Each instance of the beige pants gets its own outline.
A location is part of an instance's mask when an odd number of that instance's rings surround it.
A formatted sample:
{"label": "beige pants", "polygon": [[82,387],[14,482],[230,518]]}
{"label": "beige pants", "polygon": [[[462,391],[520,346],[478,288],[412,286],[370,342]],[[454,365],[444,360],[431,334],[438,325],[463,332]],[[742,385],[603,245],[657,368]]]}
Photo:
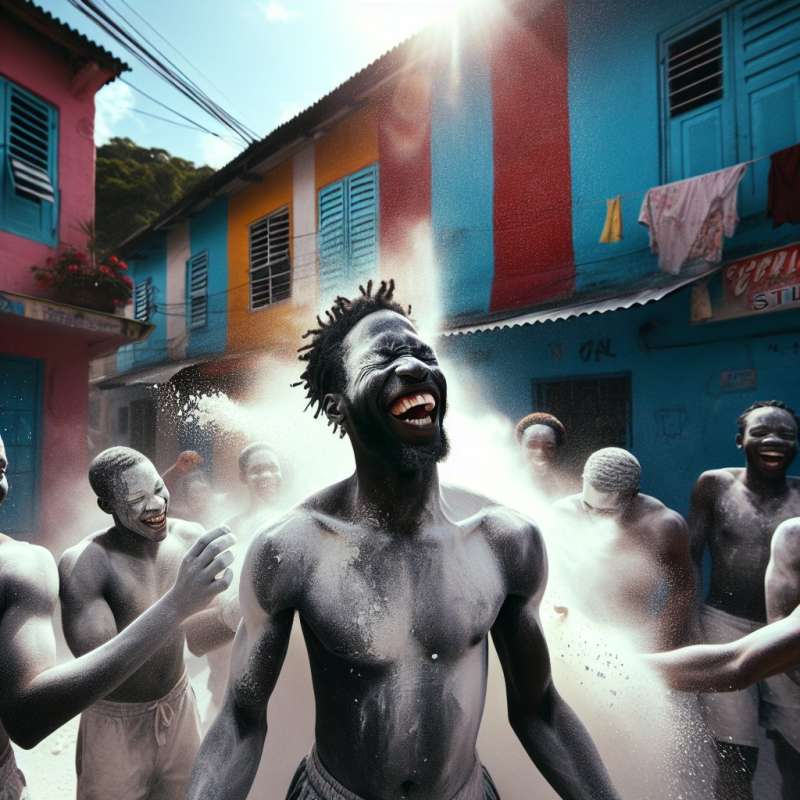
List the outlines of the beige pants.
{"label": "beige pants", "polygon": [[24,777],[16,764],[12,747],[9,742],[4,752],[0,756],[0,800],[28,800],[29,796]]}
{"label": "beige pants", "polygon": [[[322,764],[314,746],[310,755],[302,760],[293,778],[287,793],[287,800],[362,800],[359,796],[347,789],[330,774]],[[476,758],[475,764],[469,778],[451,800],[500,800],[497,790],[489,773]]]}
{"label": "beige pants", "polygon": [[183,800],[188,784],[191,769],[201,741],[200,724],[193,691],[185,674],[175,687],[161,700],[143,703],[98,702],[81,715],[76,754],[77,786],[77,800]]}

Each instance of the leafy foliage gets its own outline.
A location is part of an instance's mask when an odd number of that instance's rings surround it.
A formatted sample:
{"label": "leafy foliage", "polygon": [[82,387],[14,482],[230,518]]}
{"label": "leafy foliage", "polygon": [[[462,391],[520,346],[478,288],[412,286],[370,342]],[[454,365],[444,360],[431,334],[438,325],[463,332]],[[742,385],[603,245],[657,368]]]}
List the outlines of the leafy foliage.
{"label": "leafy foliage", "polygon": [[97,247],[100,252],[108,252],[136,231],[152,222],[200,181],[213,174],[214,170],[208,166],[197,167],[193,162],[173,156],[164,149],[141,147],[128,138],[116,137],[97,149],[96,170],[96,225]]}

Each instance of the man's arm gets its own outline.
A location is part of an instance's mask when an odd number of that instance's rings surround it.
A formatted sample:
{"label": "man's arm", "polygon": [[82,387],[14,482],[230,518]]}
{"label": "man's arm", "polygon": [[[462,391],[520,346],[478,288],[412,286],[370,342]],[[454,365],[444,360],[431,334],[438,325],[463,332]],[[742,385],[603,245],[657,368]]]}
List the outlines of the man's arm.
{"label": "man's arm", "polygon": [[680,515],[668,509],[664,513],[658,523],[658,557],[667,579],[666,605],[661,611],[663,621],[659,628],[658,650],[671,649],[697,640],[698,629],[696,612],[697,606],[695,570],[691,553],[689,534],[686,523]]}
{"label": "man's arm", "polygon": [[[771,556],[765,579],[767,614],[768,622],[772,623],[791,615],[800,605],[800,518],[793,518],[780,524],[774,533],[771,545]],[[800,669],[787,671],[788,677],[800,685]]]}
{"label": "man's arm", "polygon": [[509,549],[515,552],[506,560],[509,565],[509,593],[492,629],[492,637],[502,665],[505,677],[509,719],[512,727],[531,759],[558,794],[566,800],[614,800],[618,798],[589,735],[552,683],[548,650],[541,628],[538,613],[539,604],[546,582],[546,556],[539,532],[528,522],[518,536],[522,539]]}
{"label": "man's arm", "polygon": [[279,528],[260,534],[253,540],[244,563],[240,588],[240,604],[243,617],[234,640],[230,673],[224,704],[214,724],[206,736],[194,764],[187,800],[245,800],[258,768],[267,730],[267,704],[279,676],[289,642],[299,581],[297,560],[286,556],[281,545],[281,535],[291,534],[290,523],[281,523]]}
{"label": "man's arm", "polygon": [[[694,486],[691,496],[688,522],[691,556],[696,568],[698,576],[702,576],[702,567],[703,557],[713,526],[713,516],[714,502],[718,488],[718,477],[716,472],[710,471],[701,474]],[[698,586],[702,583],[699,579]]]}
{"label": "man's arm", "polygon": [[644,660],[659,671],[670,687],[682,691],[718,692],[743,689],[761,680],[800,666],[800,608],[782,620],[772,623],[730,643],[715,645],[696,645],[668,652],[645,656]]}
{"label": "man's arm", "polygon": [[[56,649],[52,618],[58,595],[58,577],[52,556],[42,548],[14,543],[2,546],[11,563],[3,569],[0,593],[5,599],[0,626],[0,720],[12,739],[22,747],[30,748],[80,712],[115,689],[146,662],[160,647],[165,634],[177,629],[186,618],[200,609],[229,585],[231,575],[226,569],[229,559],[226,549],[232,542],[223,530],[217,529],[205,535],[185,556],[173,587],[156,603],[121,633],[84,656],[56,666]],[[219,580],[214,579],[223,570],[226,576]]]}

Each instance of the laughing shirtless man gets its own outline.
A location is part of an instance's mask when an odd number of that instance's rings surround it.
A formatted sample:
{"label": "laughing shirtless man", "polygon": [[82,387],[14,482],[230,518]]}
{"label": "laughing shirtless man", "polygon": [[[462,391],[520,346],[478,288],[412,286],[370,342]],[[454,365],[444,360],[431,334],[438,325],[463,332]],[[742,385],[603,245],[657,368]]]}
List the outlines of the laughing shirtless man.
{"label": "laughing shirtless man", "polygon": [[[47,550],[0,534],[0,791],[3,800],[21,800],[26,796],[25,781],[15,763],[8,735],[20,746],[30,748],[91,704],[123,683],[155,653],[164,637],[176,635],[187,618],[201,609],[230,583],[231,575],[227,570],[222,579],[214,580],[230,561],[223,550],[232,543],[232,538],[221,529],[203,535],[183,558],[172,586],[150,609],[124,631],[93,652],[75,660],[55,666],[56,650],[52,621],[58,595],[58,578],[53,558]],[[0,437],[0,504],[8,493],[6,450]]]}
{"label": "laughing shirtless man", "polygon": [[[705,642],[726,644],[763,626],[767,620],[765,580],[773,532],[785,520],[800,515],[800,479],[786,476],[797,449],[798,424],[794,412],[779,400],[754,403],[739,416],[736,443],[745,453],[746,467],[710,470],[702,474],[693,489],[689,522],[694,557],[699,569],[706,545],[710,549],[711,571],[709,594],[700,615]],[[800,716],[790,710],[800,704],[800,690],[779,680],[760,684],[743,691],[705,697],[708,719],[723,758],[717,795],[720,800],[752,798],[752,780],[757,764],[758,724],[793,740],[800,732]]]}
{"label": "laughing shirtless man", "polygon": [[403,309],[392,300],[393,282],[372,294],[370,285],[353,302],[340,297],[306,349],[304,380],[309,402],[351,441],[356,463],[355,474],[311,497],[253,540],[244,566],[240,592],[243,619],[236,636],[225,706],[205,739],[193,771],[189,800],[244,800],[257,770],[267,729],[266,706],[279,675],[295,614],[299,616],[310,662],[316,702],[315,745],[294,776],[290,798],[472,800],[497,797],[491,780],[474,751],[486,690],[488,633],[492,636],[505,672],[510,723],[529,755],[562,798],[617,798],[587,733],[552,685],[547,647],[539,624],[538,605],[546,580],[546,559],[539,531],[526,518],[496,506],[456,524],[443,511],[436,464],[448,451],[443,426],[447,386],[433,350],[422,340]]}
{"label": "laughing shirtless man", "polygon": [[[89,480],[101,509],[114,517],[112,527],[93,534],[64,553],[59,565],[61,580],[62,622],[67,643],[76,656],[93,651],[137,619],[163,595],[173,580],[185,553],[204,532],[198,525],[167,517],[169,493],[152,463],[143,454],[126,447],[113,447],[100,453],[90,465]],[[202,614],[187,623],[187,628],[158,634],[160,648],[121,685],[81,715],[76,758],[78,800],[174,800],[182,798],[201,738],[194,696],[186,678],[183,655],[185,639],[204,634]],[[233,555],[227,551],[224,566],[230,563]]]}

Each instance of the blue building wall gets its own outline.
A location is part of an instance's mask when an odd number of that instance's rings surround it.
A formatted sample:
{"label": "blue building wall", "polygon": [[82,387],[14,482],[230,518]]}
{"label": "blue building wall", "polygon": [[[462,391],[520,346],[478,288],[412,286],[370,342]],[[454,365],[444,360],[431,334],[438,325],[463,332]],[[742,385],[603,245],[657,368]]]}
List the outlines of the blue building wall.
{"label": "blue building wall", "polygon": [[[570,0],[569,5],[569,81],[573,222],[573,240],[576,263],[576,291],[587,290],[599,285],[632,280],[658,269],[656,258],[649,253],[647,229],[636,221],[646,189],[675,178],[667,175],[665,160],[666,135],[661,112],[660,37],[679,31],[684,24],[701,23],[709,14],[727,10],[732,28],[743,10],[759,11],[760,2],[743,3],[678,0],[667,3],[652,3],[639,0]],[[734,258],[774,247],[800,237],[800,227],[788,225],[774,231],[763,207],[768,160],[753,165],[740,190],[740,215],[744,218],[736,236],[725,244],[724,259]],[[761,144],[750,143],[755,157],[800,141],[800,92],[796,101],[776,103]],[[624,240],[614,244],[598,244],[605,214],[605,199],[622,194]],[[722,134],[727,142],[720,166],[729,166],[749,156],[734,118],[724,118]],[[725,69],[725,93],[728,98],[739,92],[735,69],[742,71],[740,43],[732,40]],[[800,46],[795,59],[786,60],[780,68],[789,76],[798,74]],[[758,203],[750,202],[753,182],[758,184]]]}
{"label": "blue building wall", "polygon": [[439,270],[440,290],[444,315],[452,316],[489,311],[494,268],[493,219],[493,124],[491,76],[487,54],[479,47],[471,47],[468,59],[463,59],[454,70],[439,70],[434,81],[431,108],[431,220]]}
{"label": "blue building wall", "polygon": [[[756,400],[777,398],[800,406],[800,311],[786,311],[759,317],[698,325],[688,324],[690,291],[687,287],[657,303],[621,311],[488,332],[442,338],[438,350],[470,367],[485,389],[485,401],[514,423],[533,409],[534,388],[537,381],[629,373],[631,377],[631,449],[643,465],[642,489],[685,514],[693,482],[704,469],[743,465],[741,453],[735,446],[736,420],[743,409]],[[722,371],[755,369],[756,386],[738,392],[722,389]]]}
{"label": "blue building wall", "polygon": [[143,342],[123,347],[117,352],[117,369],[121,372],[127,371],[164,360],[167,356],[167,333],[166,318],[163,311],[167,302],[167,242],[165,233],[154,233],[147,241],[141,244],[128,260],[131,277],[135,284],[150,278],[152,282],[152,299],[155,309],[149,321],[156,326],[147,339]]}
{"label": "blue building wall", "polygon": [[190,247],[192,256],[204,251],[208,253],[208,321],[204,327],[189,331],[187,320],[187,356],[192,357],[205,354],[224,352],[227,340],[228,287],[228,197],[222,197],[190,219]]}

